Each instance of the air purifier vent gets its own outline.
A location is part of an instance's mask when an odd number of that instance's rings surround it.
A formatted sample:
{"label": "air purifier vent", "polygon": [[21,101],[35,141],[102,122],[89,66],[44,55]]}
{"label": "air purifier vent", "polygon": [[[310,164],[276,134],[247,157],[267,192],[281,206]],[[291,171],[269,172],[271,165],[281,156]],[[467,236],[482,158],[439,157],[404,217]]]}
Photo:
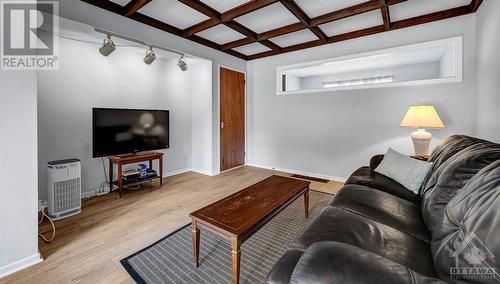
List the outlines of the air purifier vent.
{"label": "air purifier vent", "polygon": [[80,161],[76,159],[49,162],[47,170],[48,190],[48,206],[49,216],[55,220],[61,219],[81,212],[81,168]]}

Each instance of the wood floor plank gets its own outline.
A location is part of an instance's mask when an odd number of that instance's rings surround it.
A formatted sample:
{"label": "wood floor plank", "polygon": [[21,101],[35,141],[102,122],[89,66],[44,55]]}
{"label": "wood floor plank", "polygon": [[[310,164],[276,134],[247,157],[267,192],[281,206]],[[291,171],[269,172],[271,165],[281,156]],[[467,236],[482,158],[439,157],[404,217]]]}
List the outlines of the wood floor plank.
{"label": "wood floor plank", "polygon": [[[48,244],[39,241],[39,248],[45,260],[41,263],[0,279],[0,284],[9,283],[134,283],[118,261],[158,240],[190,222],[189,213],[275,174],[290,176],[290,174],[252,167],[245,166],[211,177],[191,172],[166,178],[162,188],[158,188],[158,181],[143,186],[140,190],[124,192],[123,198],[119,199],[117,194],[109,194],[84,201],[81,214],[56,222],[57,234],[55,240]],[[310,188],[325,192],[334,193],[343,184],[330,181],[331,182],[312,184]],[[40,228],[40,232],[50,232],[50,224],[44,223]]]}

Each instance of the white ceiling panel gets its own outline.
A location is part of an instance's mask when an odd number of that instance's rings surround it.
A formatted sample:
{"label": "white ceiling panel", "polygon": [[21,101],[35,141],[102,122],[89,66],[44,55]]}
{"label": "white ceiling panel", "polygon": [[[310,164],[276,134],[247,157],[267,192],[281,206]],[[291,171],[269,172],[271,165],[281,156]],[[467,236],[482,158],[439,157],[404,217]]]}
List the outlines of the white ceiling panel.
{"label": "white ceiling panel", "polygon": [[305,29],[300,31],[288,34],[273,38],[269,40],[282,47],[286,47],[294,45],[301,43],[317,40],[318,38],[311,32],[307,29]]}
{"label": "white ceiling panel", "polygon": [[375,26],[382,25],[383,21],[380,10],[376,10],[369,12],[346,18],[336,21],[325,24],[319,27],[329,36],[337,35],[345,33],[359,30]]}
{"label": "white ceiling panel", "polygon": [[249,1],[247,0],[200,0],[209,6],[215,9],[221,13],[236,7]]}
{"label": "white ceiling panel", "polygon": [[295,23],[299,22],[297,18],[286,9],[283,5],[279,3],[274,4],[235,19],[239,23],[257,33],[261,33],[267,31],[284,26]]}
{"label": "white ceiling panel", "polygon": [[208,17],[189,7],[183,4],[176,0],[163,0],[159,1],[152,1],[141,9],[138,11],[141,13],[171,25],[181,29],[184,29],[198,23],[208,19]]}
{"label": "white ceiling panel", "polygon": [[469,5],[471,1],[469,0],[438,0],[440,1],[432,0],[410,0],[390,7],[390,11],[391,21],[397,21],[418,16],[435,12],[448,9],[462,6]]}
{"label": "white ceiling panel", "polygon": [[245,37],[245,36],[223,25],[218,25],[216,26],[211,28],[203,31],[197,34],[198,35],[206,39],[210,40],[219,44],[223,44],[237,40]]}
{"label": "white ceiling panel", "polygon": [[121,5],[124,6],[130,2],[132,0],[111,0],[111,1]]}
{"label": "white ceiling panel", "polygon": [[308,16],[312,18],[326,14],[330,12],[340,10],[344,8],[359,4],[368,1],[366,0],[338,0],[332,1],[322,0],[324,1],[318,0],[296,0],[296,2],[308,15]]}
{"label": "white ceiling panel", "polygon": [[259,43],[254,43],[250,44],[239,47],[232,49],[234,50],[241,53],[245,55],[250,55],[257,54],[263,52],[265,52],[271,50],[271,49]]}

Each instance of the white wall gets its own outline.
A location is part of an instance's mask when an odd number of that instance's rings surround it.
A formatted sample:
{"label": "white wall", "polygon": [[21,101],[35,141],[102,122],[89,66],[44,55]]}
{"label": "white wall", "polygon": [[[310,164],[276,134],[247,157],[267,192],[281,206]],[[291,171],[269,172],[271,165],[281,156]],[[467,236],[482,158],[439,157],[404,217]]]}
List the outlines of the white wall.
{"label": "white wall", "polygon": [[[331,178],[346,178],[354,170],[362,165],[366,165],[371,155],[385,152],[389,146],[406,153],[412,153],[413,148],[410,138],[411,129],[400,129],[399,124],[409,106],[415,104],[434,104],[447,127],[442,130],[431,130],[435,137],[433,145],[451,134],[460,133],[472,135],[475,129],[476,109],[475,82],[475,42],[474,15],[469,15],[405,29],[352,40],[249,62],[248,67],[249,109],[248,113],[249,163],[262,166],[294,170]],[[464,36],[464,82],[458,83],[329,92],[316,94],[276,96],[276,67],[324,59],[457,36]]]}
{"label": "white wall", "polygon": [[500,36],[500,19],[499,15],[500,7],[500,1],[494,0],[485,0],[476,14],[477,52],[477,87],[478,103],[477,136],[495,141],[500,142],[500,65]]}
{"label": "white wall", "polygon": [[[38,105],[39,195],[41,199],[46,199],[46,162],[53,160],[72,158],[79,158],[82,162],[82,192],[85,197],[98,190],[105,181],[104,171],[101,160],[92,158],[92,139],[91,116],[93,107],[162,109],[170,111],[170,148],[165,150],[164,175],[187,170],[191,168],[193,149],[196,156],[196,168],[200,168],[207,172],[211,171],[211,153],[210,149],[211,145],[211,65],[209,61],[193,58],[187,58],[190,69],[183,73],[176,65],[177,55],[158,52],[158,59],[151,65],[147,65],[142,62],[145,53],[144,48],[118,46],[117,50],[107,58],[98,53],[99,44],[82,42],[61,38],[59,60],[60,67],[59,71],[39,72],[38,81]],[[101,41],[90,26],[61,18],[61,35],[97,42]],[[192,144],[192,125],[196,128],[195,145]],[[196,112],[193,117],[192,107]],[[108,165],[105,158],[106,171]],[[192,97],[193,90],[196,95]]]}
{"label": "white wall", "polygon": [[219,76],[218,71],[218,65],[224,66],[244,72],[246,72],[246,61],[182,38],[148,26],[109,12],[78,0],[65,0],[60,2],[60,12],[62,16],[84,23],[117,33],[140,39],[160,45],[182,51],[189,54],[212,61],[212,106],[213,110],[212,115],[212,162],[213,174],[218,172],[219,166],[219,108],[218,85]]}
{"label": "white wall", "polygon": [[0,278],[6,274],[20,269],[35,263],[41,260],[38,251],[37,228],[37,152],[36,143],[37,139],[36,78],[36,72],[26,71],[0,71],[0,182],[0,192],[2,202],[0,208]]}

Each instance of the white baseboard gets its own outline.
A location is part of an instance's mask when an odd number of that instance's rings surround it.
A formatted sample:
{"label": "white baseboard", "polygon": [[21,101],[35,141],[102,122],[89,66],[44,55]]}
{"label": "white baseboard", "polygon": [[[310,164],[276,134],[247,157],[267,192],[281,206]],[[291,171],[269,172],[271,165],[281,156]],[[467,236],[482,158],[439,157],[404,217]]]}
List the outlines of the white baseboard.
{"label": "white baseboard", "polygon": [[191,168],[190,171],[191,171],[205,175],[210,176],[214,176],[218,174],[213,173],[213,172],[201,169]]}
{"label": "white baseboard", "polygon": [[181,174],[192,171],[192,169],[190,168],[186,168],[184,169],[173,171],[171,172],[163,173],[163,178]]}
{"label": "white baseboard", "polygon": [[249,166],[267,169],[272,170],[289,173],[307,176],[324,179],[341,182],[345,183],[347,180],[347,178],[341,177],[322,174],[309,172],[300,170],[290,169],[286,169],[275,167],[260,165],[254,164],[250,164],[250,163],[246,165]]}
{"label": "white baseboard", "polygon": [[15,262],[2,267],[0,267],[0,278],[2,278],[8,275],[16,272],[26,268],[30,266],[34,265],[43,261],[43,259],[39,253],[34,254],[28,257]]}

